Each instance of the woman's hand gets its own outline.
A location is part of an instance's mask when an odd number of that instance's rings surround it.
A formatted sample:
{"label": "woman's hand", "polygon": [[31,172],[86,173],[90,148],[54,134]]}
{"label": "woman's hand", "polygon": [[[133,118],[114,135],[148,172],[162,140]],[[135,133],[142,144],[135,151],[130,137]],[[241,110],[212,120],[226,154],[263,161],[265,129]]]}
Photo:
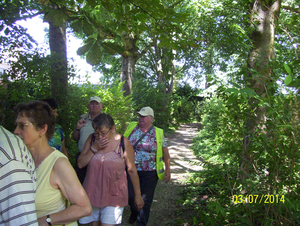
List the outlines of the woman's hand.
{"label": "woman's hand", "polygon": [[92,147],[97,150],[99,150],[103,149],[108,146],[109,142],[108,138],[104,137],[100,136],[102,137],[96,137],[95,141]]}
{"label": "woman's hand", "polygon": [[165,183],[168,183],[169,182],[171,178],[171,174],[170,169],[166,169],[165,172],[165,176],[164,177]]}
{"label": "woman's hand", "polygon": [[135,196],[134,201],[134,203],[138,211],[139,211],[143,208],[144,204],[144,200],[142,198],[140,194],[139,196]]}
{"label": "woman's hand", "polygon": [[47,226],[50,225],[46,222],[46,218],[48,217],[45,216],[43,217],[38,218],[38,226]]}

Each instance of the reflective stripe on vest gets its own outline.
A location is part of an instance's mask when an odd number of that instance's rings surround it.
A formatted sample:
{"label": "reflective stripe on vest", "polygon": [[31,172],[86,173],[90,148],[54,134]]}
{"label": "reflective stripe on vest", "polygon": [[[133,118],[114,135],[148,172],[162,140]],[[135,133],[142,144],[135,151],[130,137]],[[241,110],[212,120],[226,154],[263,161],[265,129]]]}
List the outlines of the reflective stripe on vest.
{"label": "reflective stripe on vest", "polygon": [[[155,127],[156,139],[157,144],[156,161],[156,169],[158,178],[162,180],[164,179],[164,169],[163,152],[162,148],[163,144],[163,130],[157,127]],[[137,126],[138,122],[131,122],[128,126],[126,132],[125,130],[124,136],[128,138],[134,128]]]}

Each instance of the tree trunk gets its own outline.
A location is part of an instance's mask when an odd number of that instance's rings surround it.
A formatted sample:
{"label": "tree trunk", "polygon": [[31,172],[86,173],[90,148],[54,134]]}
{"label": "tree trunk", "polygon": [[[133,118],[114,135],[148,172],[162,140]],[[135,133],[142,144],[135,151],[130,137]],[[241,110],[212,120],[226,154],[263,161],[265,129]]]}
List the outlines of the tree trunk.
{"label": "tree trunk", "polygon": [[122,65],[121,78],[121,82],[125,82],[123,86],[124,96],[127,96],[131,94],[132,88],[133,77],[135,66],[135,59],[131,56],[126,56],[122,55]]}
{"label": "tree trunk", "polygon": [[138,48],[136,45],[137,37],[136,37],[132,34],[123,33],[125,54],[122,54],[122,69],[120,77],[121,82],[125,82],[123,86],[124,96],[127,96],[131,94],[132,88],[133,77],[136,63],[138,58]]}
{"label": "tree trunk", "polygon": [[[274,48],[275,30],[277,23],[277,17],[279,16],[281,0],[271,1],[256,0],[252,6],[251,13],[251,26],[252,30],[250,37],[253,43],[253,47],[249,55],[248,60],[247,82],[250,88],[254,89],[257,94],[262,98],[264,98],[268,92],[267,85],[276,82],[272,78],[272,69],[269,62],[275,57]],[[258,105],[258,102],[254,99],[250,99],[249,103],[252,110],[246,123],[247,132],[248,132],[244,139],[244,152],[242,153],[241,172],[241,177],[244,181],[252,171],[251,167],[255,156],[252,151],[251,142],[256,130],[260,128],[263,129],[263,124],[266,120],[265,111],[263,107]]]}
{"label": "tree trunk", "polygon": [[51,69],[50,73],[51,79],[51,89],[53,98],[60,102],[65,98],[67,94],[68,80],[67,66],[66,39],[66,23],[62,26],[58,27],[54,26],[50,21],[49,24],[49,38],[51,57]]}
{"label": "tree trunk", "polygon": [[176,62],[175,57],[177,53],[176,50],[172,49],[160,48],[158,45],[158,43],[156,39],[154,47],[155,55],[154,53],[155,59],[154,58],[155,64],[155,68],[157,76],[157,79],[158,83],[164,84],[165,88],[165,93],[170,94],[173,92],[174,80],[176,73]]}
{"label": "tree trunk", "polygon": [[[50,69],[51,87],[52,97],[56,100],[59,105],[59,109],[63,112],[68,111],[67,97],[68,93],[68,79],[67,60],[66,37],[66,21],[60,26],[55,26],[52,21],[48,21],[49,23],[49,38],[51,57],[51,71]],[[69,127],[68,120],[64,118],[65,119],[57,122],[61,125],[66,133],[66,143],[69,142],[67,130]]]}

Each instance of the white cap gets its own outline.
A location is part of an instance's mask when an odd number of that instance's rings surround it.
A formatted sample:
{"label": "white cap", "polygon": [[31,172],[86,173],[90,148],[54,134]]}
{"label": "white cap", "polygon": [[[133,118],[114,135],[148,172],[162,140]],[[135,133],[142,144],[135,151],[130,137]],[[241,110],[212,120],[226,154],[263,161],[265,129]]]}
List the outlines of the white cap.
{"label": "white cap", "polygon": [[138,112],[137,113],[143,116],[150,116],[154,117],[154,112],[152,108],[147,106],[148,107],[144,107]]}
{"label": "white cap", "polygon": [[101,102],[101,98],[97,96],[93,96],[92,98],[91,96],[89,103],[92,101],[95,101],[99,103],[103,103]]}

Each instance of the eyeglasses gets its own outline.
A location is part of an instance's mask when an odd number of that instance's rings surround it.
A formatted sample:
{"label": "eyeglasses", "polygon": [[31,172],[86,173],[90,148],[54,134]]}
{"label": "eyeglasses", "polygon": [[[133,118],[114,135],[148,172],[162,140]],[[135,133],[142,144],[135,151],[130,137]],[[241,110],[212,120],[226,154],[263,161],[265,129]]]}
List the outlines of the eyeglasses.
{"label": "eyeglasses", "polygon": [[101,136],[103,137],[104,136],[108,134],[108,132],[112,129],[110,129],[105,133],[94,133],[94,135],[98,137]]}
{"label": "eyeglasses", "polygon": [[35,123],[30,123],[32,122],[28,123],[17,122],[15,123],[18,128],[23,131],[24,130],[26,126],[32,125]]}

